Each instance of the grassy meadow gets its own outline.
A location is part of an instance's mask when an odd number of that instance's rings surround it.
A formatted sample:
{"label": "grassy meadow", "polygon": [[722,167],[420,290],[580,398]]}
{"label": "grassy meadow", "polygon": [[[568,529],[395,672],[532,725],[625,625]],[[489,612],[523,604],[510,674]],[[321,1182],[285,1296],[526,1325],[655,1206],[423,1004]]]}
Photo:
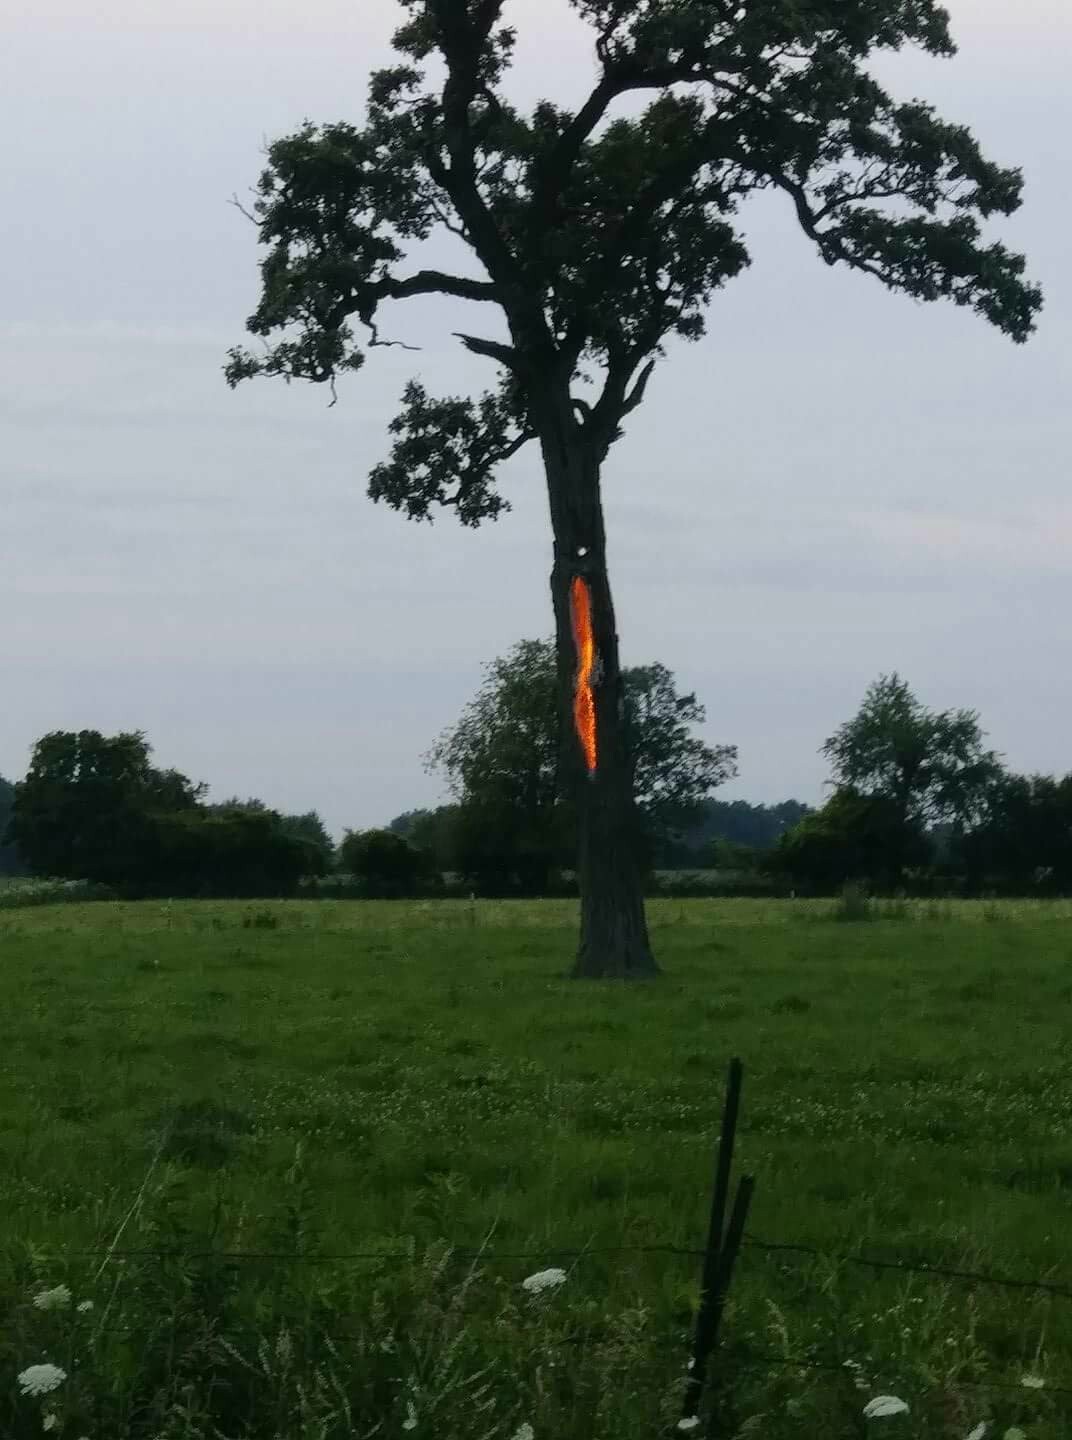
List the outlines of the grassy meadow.
{"label": "grassy meadow", "polygon": [[[71,1440],[333,1440],[344,1436],[492,1440],[626,1440],[671,1432],[679,1417],[701,1262],[658,1246],[697,1250],[704,1239],[727,1060],[737,1054],[746,1065],[737,1168],[757,1176],[750,1237],[815,1247],[818,1256],[746,1246],[740,1258],[715,1369],[714,1435],[965,1438],[973,1432],[1051,1440],[1072,1434],[1072,1297],[850,1265],[852,1254],[1072,1284],[1072,904],[902,904],[854,924],[832,918],[831,901],[665,900],[649,907],[663,979],[638,987],[569,982],[574,902],[63,903],[0,909],[0,1432],[17,1440],[51,1430]],[[863,1405],[883,1393],[905,1399],[908,1412],[865,1420]],[[531,1294],[521,1282],[556,1266],[564,1282]]]}

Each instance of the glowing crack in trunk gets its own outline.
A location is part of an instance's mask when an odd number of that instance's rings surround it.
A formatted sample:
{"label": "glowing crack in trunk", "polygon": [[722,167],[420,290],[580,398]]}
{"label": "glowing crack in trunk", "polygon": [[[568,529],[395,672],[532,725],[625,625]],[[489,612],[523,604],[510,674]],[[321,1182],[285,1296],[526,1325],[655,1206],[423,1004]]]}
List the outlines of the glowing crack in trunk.
{"label": "glowing crack in trunk", "polygon": [[572,626],[577,657],[577,668],[574,691],[573,712],[575,728],[584,756],[588,775],[594,775],[597,765],[597,742],[595,705],[593,682],[596,660],[591,608],[591,594],[587,581],[576,575],[572,580],[570,594]]}

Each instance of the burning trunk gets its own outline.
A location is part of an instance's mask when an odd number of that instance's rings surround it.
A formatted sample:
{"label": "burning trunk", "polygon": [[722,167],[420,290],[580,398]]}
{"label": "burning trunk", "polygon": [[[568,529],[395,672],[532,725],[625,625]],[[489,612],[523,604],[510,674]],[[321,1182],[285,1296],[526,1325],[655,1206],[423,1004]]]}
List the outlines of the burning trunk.
{"label": "burning trunk", "polygon": [[581,903],[581,934],[574,975],[583,978],[644,978],[659,973],[648,938],[639,861],[639,824],[633,798],[633,772],[629,751],[614,613],[605,560],[605,537],[599,489],[599,465],[568,414],[560,414],[560,423],[542,440],[555,544],[551,583],[556,621],[557,652],[564,738],[562,759],[578,818],[578,872]]}

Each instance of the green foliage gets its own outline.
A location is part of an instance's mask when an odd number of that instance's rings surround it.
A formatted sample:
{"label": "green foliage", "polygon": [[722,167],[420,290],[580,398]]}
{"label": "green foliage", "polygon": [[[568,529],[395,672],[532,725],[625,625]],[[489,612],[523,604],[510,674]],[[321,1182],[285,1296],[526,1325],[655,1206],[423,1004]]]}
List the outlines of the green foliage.
{"label": "green foliage", "polygon": [[141,731],[107,738],[96,731],[53,732],[36,743],[27,777],[17,785],[11,830],[21,852],[38,875],[97,883],[129,894],[266,896],[294,894],[303,875],[324,874],[330,861],[323,847],[322,827],[315,815],[285,819],[258,800],[234,800],[207,807],[199,803],[206,789],[173,770],[160,771],[150,764],[151,749]]}
{"label": "green foliage", "polygon": [[712,869],[745,872],[756,871],[760,861],[760,853],[755,847],[720,838],[716,838],[708,843],[701,852],[700,857],[701,864]]}
{"label": "green foliage", "polygon": [[429,768],[444,771],[457,798],[493,797],[527,815],[549,814],[558,799],[559,720],[554,649],[552,642],[524,640],[486,666],[483,683],[454,726],[445,731],[426,756]]}
{"label": "green foliage", "polygon": [[[577,410],[574,440],[599,462],[619,436],[669,338],[699,339],[711,296],[750,262],[736,213],[751,194],[779,191],[823,262],[846,265],[920,301],[944,299],[969,307],[1017,341],[1027,339],[1042,301],[1019,255],[983,238],[979,221],[1013,213],[1021,203],[1022,173],[987,161],[967,128],[945,122],[925,102],[897,102],[871,75],[871,56],[911,45],[940,57],[954,54],[946,12],[934,0],[771,3],[734,9],[697,0],[573,0],[593,38],[596,73],[592,92],[575,112],[544,98],[527,115],[510,102],[503,87],[517,37],[502,21],[503,0],[465,6],[440,0],[402,0],[408,19],[394,37],[400,63],[371,75],[365,124],[309,124],[270,145],[251,214],[264,248],[261,298],[247,328],[266,343],[262,356],[234,348],[225,371],[230,384],[261,374],[328,382],[363,365],[386,303],[439,293],[495,309],[510,343],[462,334],[461,343],[498,364],[502,383],[478,399],[434,399],[415,381],[404,395],[391,459],[373,472],[369,493],[416,519],[450,505],[468,525],[502,512],[494,471],[522,445],[560,424],[562,397]],[[470,248],[482,278],[405,267],[404,258],[446,229]],[[627,118],[614,110],[647,96],[645,108]]]}
{"label": "green foliage", "polygon": [[843,789],[836,792],[819,811],[809,815],[782,837],[766,862],[771,869],[818,893],[833,893],[847,880],[866,881],[876,887],[888,886],[900,878],[901,868],[907,864],[926,865],[930,851],[921,827],[914,821],[904,822],[895,801],[888,796]]}
{"label": "green foliage", "polygon": [[26,873],[26,868],[15,846],[7,840],[8,828],[12,818],[15,796],[15,785],[0,776],[0,876],[19,876]]}
{"label": "green foliage", "polygon": [[809,886],[827,890],[847,880],[866,879],[877,885],[892,885],[933,862],[937,851],[929,833],[942,826],[942,851],[948,853],[951,841],[978,822],[1002,771],[998,755],[984,748],[977,713],[966,709],[938,712],[925,708],[896,673],[879,677],[868,689],[859,712],[827,740],[821,749],[831,763],[835,795],[817,815],[808,816],[781,841],[771,863]]}
{"label": "green foliage", "polygon": [[412,893],[421,883],[429,881],[433,867],[429,855],[409,842],[406,838],[390,830],[376,829],[357,832],[347,829],[340,847],[340,860],[342,868],[366,883],[370,895],[404,895]]}
{"label": "green foliage", "polygon": [[988,789],[984,809],[977,825],[955,845],[955,857],[963,864],[974,887],[997,888],[1023,894],[1054,892],[1065,893],[1072,889],[1072,774],[1060,779],[1048,776],[998,775]]}
{"label": "green foliage", "polygon": [[244,809],[198,809],[156,818],[152,830],[151,863],[134,884],[160,894],[191,896],[262,897],[294,895],[304,875],[319,873],[320,854],[315,844],[288,831],[277,811]]}
{"label": "green foliage", "polygon": [[706,710],[693,693],[678,694],[673,673],[659,663],[623,671],[627,727],[634,771],[634,788],[637,803],[653,839],[671,831],[676,831],[694,821],[711,790],[737,776],[737,746],[728,745],[710,746],[690,731],[706,722]]}
{"label": "green foliage", "polygon": [[388,827],[394,833],[403,835],[414,848],[430,857],[434,870],[439,873],[459,870],[458,837],[460,806],[451,804],[438,807],[434,810],[420,810],[408,812],[392,821]]}
{"label": "green foliage", "polygon": [[39,875],[95,881],[106,884],[131,883],[146,877],[154,845],[152,831],[158,817],[187,813],[195,808],[204,790],[174,770],[160,771],[150,764],[151,749],[141,731],[109,737],[85,729],[79,732],[51,732],[36,743],[26,778],[17,784],[10,833],[30,868]]}
{"label": "green foliage", "polygon": [[977,818],[988,790],[1001,772],[997,753],[984,749],[977,712],[965,710],[938,712],[926,709],[896,673],[879,677],[868,689],[859,712],[824,743],[822,750],[831,763],[834,785],[887,800],[906,826],[948,821],[964,826]]}
{"label": "green foliage", "polygon": [[[266,903],[276,928],[244,928],[248,904],[68,905],[0,915],[0,1014],[8,1020],[0,1119],[0,1433],[8,1440],[90,1436],[348,1440],[355,1435],[511,1440],[527,1422],[538,1440],[641,1440],[675,1431],[700,1279],[698,1258],[644,1247],[698,1248],[706,1233],[721,1089],[731,1054],[746,1061],[737,1165],[758,1178],[748,1236],[817,1246],[820,1258],[744,1246],[721,1330],[714,1433],[794,1440],[902,1433],[916,1440],[963,1440],[985,1420],[997,1438],[1015,1424],[1032,1440],[1066,1440],[1072,1369],[1072,1306],[1063,1298],[838,1263],[846,1253],[1065,1283],[1069,1195],[1067,997],[1069,904],[1026,905],[958,903],[933,923],[924,904],[894,923],[835,924],[828,902],[652,902],[649,915],[675,984],[595,991],[562,979],[577,903]],[[44,1361],[62,1366],[68,1377],[51,1396],[23,1396],[16,1375]],[[911,1415],[864,1423],[862,1406],[879,1392],[904,1397]],[[521,1287],[526,1275],[561,1263],[567,1281],[535,1302]],[[46,1309],[34,1297],[63,1284],[72,1300]]]}
{"label": "green foliage", "polygon": [[334,843],[317,811],[313,810],[300,815],[282,815],[281,820],[282,831],[292,837],[307,843],[309,856],[307,874],[315,876],[326,875],[333,868],[336,857]]}
{"label": "green foliage", "polygon": [[[525,640],[490,664],[476,696],[428,754],[428,764],[446,773],[459,803],[452,821],[455,865],[486,893],[545,893],[556,871],[569,864],[574,850],[574,820],[560,765],[562,743],[554,642]],[[672,673],[659,663],[623,671],[626,722],[634,770],[634,792],[644,829],[643,843],[650,855],[668,832],[693,820],[709,791],[736,774],[736,748],[708,745],[690,732],[706,718],[694,694],[679,695]]]}
{"label": "green foliage", "polygon": [[[279,819],[281,831],[308,845],[306,875],[318,877],[325,875],[333,868],[335,857],[335,846],[318,813],[314,809],[301,815],[281,815]],[[221,802],[204,807],[206,811],[216,813],[243,811],[254,813],[265,813],[269,810],[265,802],[255,797],[243,799],[236,795]]]}

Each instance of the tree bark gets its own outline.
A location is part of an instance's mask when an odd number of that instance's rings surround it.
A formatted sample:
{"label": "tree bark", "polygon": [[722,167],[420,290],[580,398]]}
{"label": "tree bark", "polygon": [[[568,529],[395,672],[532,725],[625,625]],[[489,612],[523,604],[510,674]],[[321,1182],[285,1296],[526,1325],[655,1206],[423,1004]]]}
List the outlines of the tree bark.
{"label": "tree bark", "polygon": [[[568,792],[575,798],[578,830],[578,874],[581,905],[580,939],[573,974],[576,978],[643,979],[660,973],[649,943],[639,854],[640,828],[633,793],[633,768],[629,749],[613,602],[607,574],[605,534],[600,493],[600,456],[573,416],[567,394],[547,408],[539,428],[547,481],[554,540],[554,562],[551,585],[555,617],[562,732],[562,761]],[[574,721],[573,704],[578,668],[570,590],[577,576],[588,585],[595,650],[593,684],[596,736],[596,766],[591,772]]]}

